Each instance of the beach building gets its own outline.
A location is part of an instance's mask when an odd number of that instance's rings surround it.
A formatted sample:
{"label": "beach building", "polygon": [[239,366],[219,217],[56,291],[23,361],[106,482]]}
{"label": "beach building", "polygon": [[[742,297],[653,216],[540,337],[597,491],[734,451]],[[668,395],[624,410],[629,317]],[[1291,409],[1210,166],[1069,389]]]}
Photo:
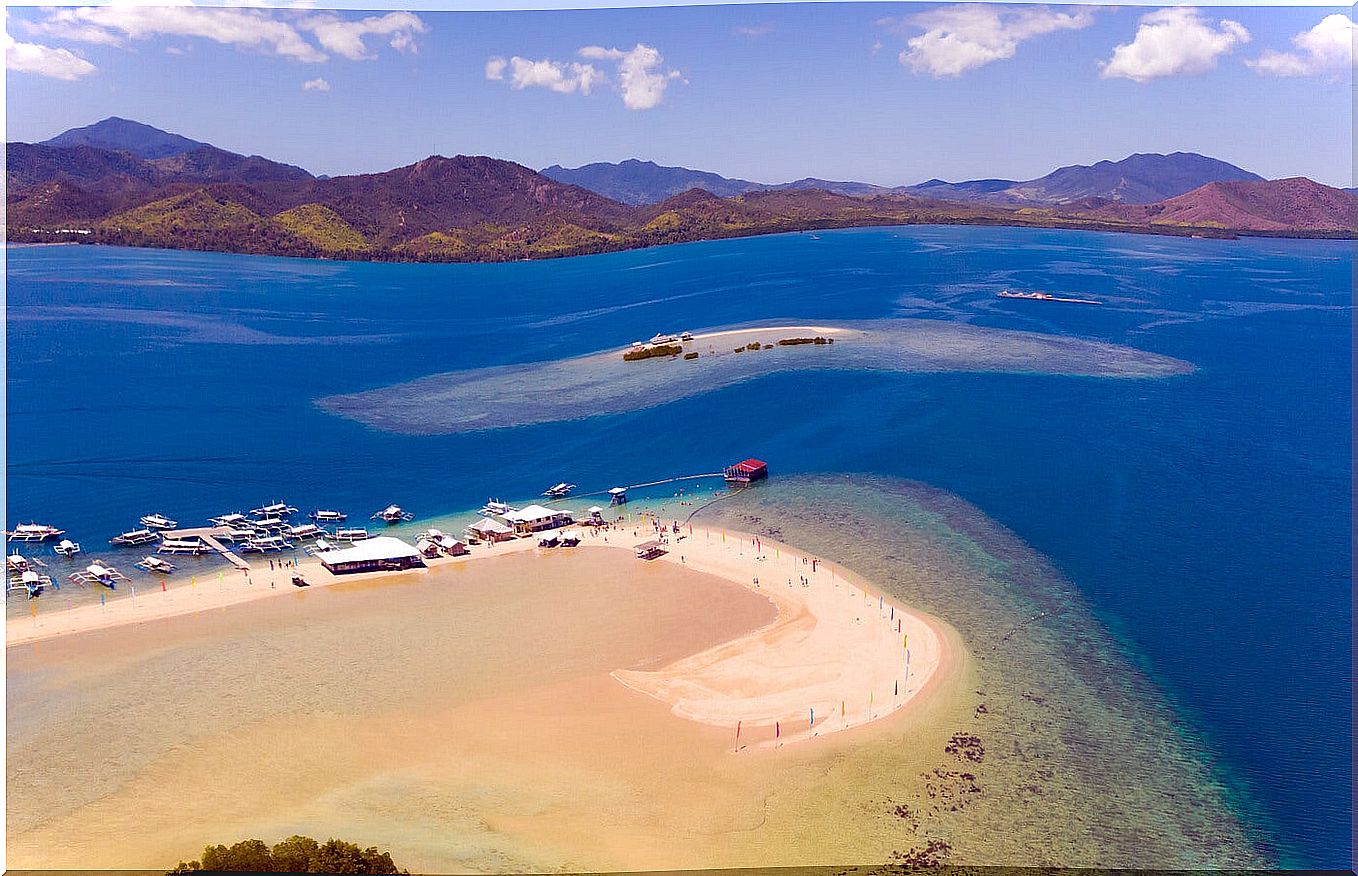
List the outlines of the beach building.
{"label": "beach building", "polygon": [[627,493],[626,487],[615,487],[608,490],[611,505],[619,505],[624,504],[628,501],[626,493]]}
{"label": "beach building", "polygon": [[724,479],[730,483],[747,483],[766,478],[768,474],[767,463],[757,459],[751,458],[724,469]]}
{"label": "beach building", "polygon": [[416,548],[397,538],[388,536],[380,536],[366,539],[347,548],[316,553],[325,569],[335,575],[379,571],[395,571],[425,566],[424,559]]}
{"label": "beach building", "polygon": [[518,535],[527,535],[541,531],[559,528],[574,523],[573,517],[567,512],[535,504],[503,515],[505,519]]}
{"label": "beach building", "polygon": [[514,537],[514,530],[508,525],[500,521],[489,518],[485,518],[467,527],[468,536],[474,540],[482,540],[490,542],[500,542]]}

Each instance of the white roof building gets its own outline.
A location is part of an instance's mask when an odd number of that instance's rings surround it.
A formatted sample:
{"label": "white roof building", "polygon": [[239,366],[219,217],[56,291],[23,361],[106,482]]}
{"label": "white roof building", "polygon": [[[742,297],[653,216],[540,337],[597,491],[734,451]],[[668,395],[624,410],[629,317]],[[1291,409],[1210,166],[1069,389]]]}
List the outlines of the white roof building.
{"label": "white roof building", "polygon": [[354,572],[404,569],[424,565],[422,556],[416,548],[397,538],[388,536],[378,536],[358,542],[348,548],[318,552],[316,556],[327,570],[335,574]]}

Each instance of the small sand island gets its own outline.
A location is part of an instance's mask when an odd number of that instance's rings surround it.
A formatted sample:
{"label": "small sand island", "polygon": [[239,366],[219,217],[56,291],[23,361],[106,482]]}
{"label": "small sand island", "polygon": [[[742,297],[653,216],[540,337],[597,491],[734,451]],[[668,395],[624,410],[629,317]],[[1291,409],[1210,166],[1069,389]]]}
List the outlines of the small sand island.
{"label": "small sand island", "polygon": [[[697,350],[689,348],[706,341],[740,332],[715,332],[699,335],[687,332],[677,335],[660,333],[646,342],[635,342],[621,354],[624,361],[638,361],[654,358],[675,358],[680,356],[689,361],[700,358],[702,354]],[[810,337],[787,337],[778,339],[775,343],[761,342],[758,338],[733,347],[731,353],[739,353],[773,349],[776,345],[781,347],[806,345],[823,346],[834,343],[834,337],[817,335]],[[718,352],[711,346],[709,355],[724,355],[724,352]]]}

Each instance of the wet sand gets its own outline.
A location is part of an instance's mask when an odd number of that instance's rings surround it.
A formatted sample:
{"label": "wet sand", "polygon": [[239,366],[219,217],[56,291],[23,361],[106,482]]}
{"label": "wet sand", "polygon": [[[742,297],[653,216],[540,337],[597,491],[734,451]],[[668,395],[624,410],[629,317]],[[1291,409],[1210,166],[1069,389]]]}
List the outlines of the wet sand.
{"label": "wet sand", "polygon": [[[918,631],[921,657],[917,688],[874,706],[863,698],[810,728],[804,714],[805,666],[783,666],[784,688],[741,666],[739,642],[760,658],[800,654],[816,671],[839,660],[838,675],[857,684],[876,664],[860,662],[852,644],[836,659],[834,639],[802,635],[806,617],[822,618],[825,630],[840,629],[827,604],[809,612],[805,595],[822,589],[838,615],[886,628],[877,605],[821,565],[817,584],[771,597],[751,583],[733,587],[734,569],[769,568],[734,538],[689,545],[656,563],[633,558],[627,551],[589,548],[540,554],[523,548],[419,573],[338,582],[302,591],[257,590],[274,595],[80,632],[56,633],[9,647],[9,867],[165,867],[213,842],[256,835],[273,841],[297,831],[389,846],[403,866],[434,871],[637,869],[844,861],[855,850],[877,847],[873,861],[890,855],[888,838],[830,808],[791,830],[778,814],[804,800],[842,751],[877,740],[916,736],[958,675],[960,642],[936,621]],[[720,656],[703,660],[706,697],[634,690],[648,678],[681,678],[674,666],[716,647]],[[726,722],[734,704],[750,710],[739,741]],[[802,724],[781,735],[783,716]],[[930,695],[896,709],[926,686]]]}

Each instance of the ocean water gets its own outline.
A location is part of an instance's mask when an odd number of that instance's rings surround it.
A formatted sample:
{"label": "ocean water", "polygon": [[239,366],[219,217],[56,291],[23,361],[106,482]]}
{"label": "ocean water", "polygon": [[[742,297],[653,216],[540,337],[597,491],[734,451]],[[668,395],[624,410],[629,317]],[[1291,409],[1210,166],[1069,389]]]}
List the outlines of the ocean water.
{"label": "ocean water", "polygon": [[[548,262],[444,266],[358,264],[90,247],[12,247],[7,250],[7,521],[56,523],[96,556],[136,559],[104,548],[104,540],[155,510],[189,523],[282,497],[302,507],[339,506],[359,519],[395,500],[424,518],[476,506],[488,496],[524,497],[564,478],[591,490],[711,470],[750,454],[769,460],[775,478],[787,475],[907,479],[964,500],[1048,559],[1170,704],[1178,732],[1192,738],[1235,804],[1282,863],[1312,867],[1350,866],[1350,346],[1352,246],[1344,242],[1272,240],[1218,241],[1023,229],[920,227],[774,236]],[[318,408],[316,399],[388,387],[432,374],[575,357],[669,331],[781,318],[793,321],[925,318],[1107,341],[1191,362],[1192,374],[1133,380],[1022,373],[782,372],[655,406],[642,396],[631,412],[462,434],[414,435],[375,430]],[[1006,287],[1100,298],[1101,307],[997,299]],[[9,612],[29,610],[11,596]]]}

